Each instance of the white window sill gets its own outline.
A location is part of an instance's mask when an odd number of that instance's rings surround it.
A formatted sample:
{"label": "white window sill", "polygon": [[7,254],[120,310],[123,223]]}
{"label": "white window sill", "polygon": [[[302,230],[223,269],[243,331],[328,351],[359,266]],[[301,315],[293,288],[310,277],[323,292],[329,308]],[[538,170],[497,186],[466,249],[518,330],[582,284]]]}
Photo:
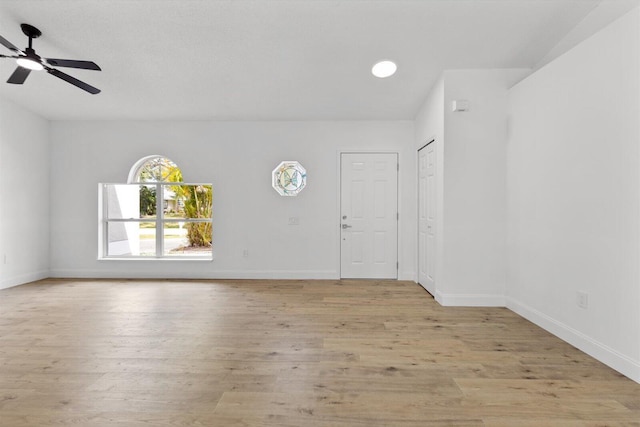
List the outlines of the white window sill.
{"label": "white window sill", "polygon": [[179,261],[186,262],[213,262],[215,258],[203,257],[98,257],[97,260],[100,261],[142,261],[146,262],[153,261],[168,262]]}

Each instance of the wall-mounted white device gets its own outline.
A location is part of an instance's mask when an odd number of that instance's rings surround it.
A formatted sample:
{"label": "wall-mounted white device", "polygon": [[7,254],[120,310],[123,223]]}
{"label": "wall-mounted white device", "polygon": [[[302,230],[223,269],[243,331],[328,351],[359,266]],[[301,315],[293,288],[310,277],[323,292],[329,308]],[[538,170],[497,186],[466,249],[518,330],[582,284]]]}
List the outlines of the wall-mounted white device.
{"label": "wall-mounted white device", "polygon": [[469,111],[469,101],[467,100],[453,100],[452,103],[452,111],[455,112],[464,112]]}

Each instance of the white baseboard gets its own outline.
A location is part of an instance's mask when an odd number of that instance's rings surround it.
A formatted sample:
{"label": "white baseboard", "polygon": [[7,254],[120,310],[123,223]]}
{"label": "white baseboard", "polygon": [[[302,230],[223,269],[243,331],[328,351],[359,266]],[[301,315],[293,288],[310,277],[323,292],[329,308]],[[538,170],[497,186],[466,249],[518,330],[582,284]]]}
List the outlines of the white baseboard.
{"label": "white baseboard", "polygon": [[437,302],[443,306],[455,306],[478,307],[505,307],[506,303],[504,295],[471,294],[446,294],[436,289],[434,297]]}
{"label": "white baseboard", "polygon": [[403,281],[412,281],[417,283],[417,279],[415,271],[400,271],[398,275],[398,280]]}
{"label": "white baseboard", "polygon": [[50,277],[50,273],[47,269],[42,271],[12,276],[1,280],[0,281],[0,289],[4,289],[43,279]]}
{"label": "white baseboard", "polygon": [[640,360],[634,360],[574,329],[546,315],[511,298],[507,298],[507,308],[551,333],[598,360],[640,384]]}
{"label": "white baseboard", "polygon": [[91,278],[120,279],[126,278],[137,279],[199,279],[203,280],[212,279],[241,279],[290,280],[339,280],[339,272],[330,270],[322,271],[256,270],[223,270],[203,272],[191,272],[182,269],[174,274],[164,272],[142,271],[137,272],[127,271],[118,271],[117,269],[103,270],[68,270],[59,269],[50,271],[50,277],[57,278]]}

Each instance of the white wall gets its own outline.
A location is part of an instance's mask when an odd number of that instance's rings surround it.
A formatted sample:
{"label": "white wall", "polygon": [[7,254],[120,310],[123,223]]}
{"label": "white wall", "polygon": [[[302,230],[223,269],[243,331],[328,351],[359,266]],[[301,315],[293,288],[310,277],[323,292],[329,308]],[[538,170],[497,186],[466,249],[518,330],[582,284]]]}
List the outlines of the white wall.
{"label": "white wall", "polygon": [[[436,266],[436,298],[442,305],[471,305],[504,306],[506,258],[506,158],[507,123],[506,117],[508,88],[530,71],[525,69],[499,70],[449,70],[444,72],[441,80],[433,89],[416,117],[416,149],[435,137],[437,145],[438,221],[437,233],[438,251]],[[466,112],[452,112],[452,100],[468,100],[471,108]]]}
{"label": "white wall", "polygon": [[[640,283],[639,279],[640,173],[639,151],[640,131],[640,12],[636,9],[515,86],[510,93],[510,133],[508,157],[508,226],[509,232],[508,287],[508,307],[639,382],[640,380]],[[578,291],[588,294],[588,308],[579,308],[577,302]]]}
{"label": "white wall", "polygon": [[49,269],[49,143],[49,122],[8,101],[0,99],[0,180],[3,184],[0,188],[0,289],[47,277]]}
{"label": "white wall", "polygon": [[599,3],[589,12],[587,16],[565,35],[542,59],[537,62],[533,68],[536,70],[549,63],[607,26],[639,5],[638,0],[616,0],[614,1],[603,1]]}
{"label": "white wall", "polygon": [[[443,305],[487,305],[504,306],[506,259],[506,158],[508,89],[530,71],[525,69],[498,70],[449,70],[444,73],[445,90],[444,103],[445,118],[444,163],[444,264],[446,288],[442,288]],[[452,112],[452,101],[461,99],[469,101],[469,112]]]}
{"label": "white wall", "polygon": [[[338,152],[342,150],[397,151],[400,156],[400,279],[415,278],[414,246],[415,242],[415,165],[413,161],[413,123],[409,121],[377,122],[168,122],[52,122],[52,204],[51,208],[52,238],[51,272],[53,276],[82,277],[269,278],[339,278]],[[166,155],[181,167],[185,181],[214,183],[214,262],[195,261],[166,262],[150,261],[97,261],[98,182],[125,182],[131,167],[138,159],[151,154]],[[307,187],[296,197],[281,197],[271,188],[271,171],[283,160],[298,160],[306,168],[308,176]],[[300,226],[287,225],[290,216],[299,216]],[[243,249],[248,249],[249,257],[243,258]]]}

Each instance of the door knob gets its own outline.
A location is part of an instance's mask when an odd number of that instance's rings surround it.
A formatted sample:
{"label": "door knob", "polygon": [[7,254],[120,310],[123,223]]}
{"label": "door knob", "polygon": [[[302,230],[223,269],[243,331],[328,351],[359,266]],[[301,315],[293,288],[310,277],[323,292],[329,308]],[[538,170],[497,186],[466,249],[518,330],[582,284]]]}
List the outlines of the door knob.
{"label": "door knob", "polygon": [[352,226],[346,224],[342,224],[341,228],[342,226],[342,230],[343,229],[351,228]]}

